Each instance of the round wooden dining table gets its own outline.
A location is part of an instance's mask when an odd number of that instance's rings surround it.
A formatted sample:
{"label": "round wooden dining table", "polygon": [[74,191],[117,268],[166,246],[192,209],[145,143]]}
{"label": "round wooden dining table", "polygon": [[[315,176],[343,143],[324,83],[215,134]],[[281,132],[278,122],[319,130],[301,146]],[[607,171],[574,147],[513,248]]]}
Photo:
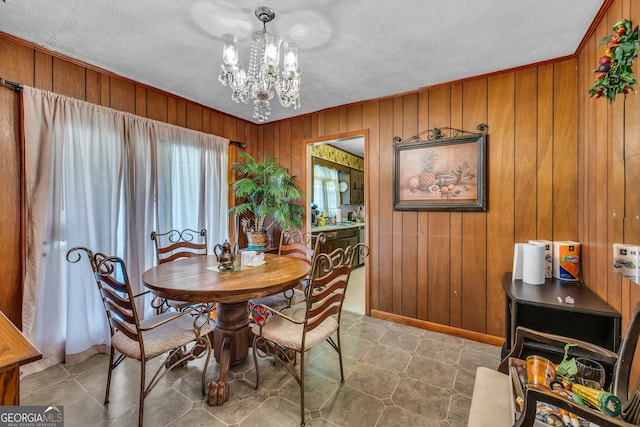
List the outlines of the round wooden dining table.
{"label": "round wooden dining table", "polygon": [[216,255],[190,257],[161,264],[144,272],[142,276],[143,283],[160,297],[172,300],[197,303],[217,303],[217,317],[216,324],[212,332],[214,355],[219,365],[218,379],[209,384],[208,403],[213,406],[221,405],[228,400],[229,390],[227,380],[230,367],[244,361],[247,357],[250,337],[248,304],[249,300],[279,293],[294,287],[309,273],[309,264],[302,259],[265,253],[265,263],[259,266],[243,266],[237,271],[219,271]]}

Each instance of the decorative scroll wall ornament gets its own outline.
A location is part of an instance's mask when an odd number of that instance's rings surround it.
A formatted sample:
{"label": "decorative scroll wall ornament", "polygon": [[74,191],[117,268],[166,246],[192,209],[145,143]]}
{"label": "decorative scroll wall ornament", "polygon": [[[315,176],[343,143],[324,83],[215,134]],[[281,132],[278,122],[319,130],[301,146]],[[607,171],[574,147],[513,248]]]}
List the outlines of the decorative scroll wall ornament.
{"label": "decorative scroll wall ornament", "polygon": [[[481,124],[476,127],[483,133],[474,133],[452,128],[436,128],[422,132],[404,141],[394,136],[394,206],[394,210],[438,210],[461,211],[486,211],[486,136],[487,125]],[[419,138],[427,133],[426,141]]]}
{"label": "decorative scroll wall ornament", "polygon": [[[441,128],[427,129],[407,139],[403,140],[398,136],[393,137],[394,144],[406,143],[433,140],[444,138],[457,137],[466,134],[472,134],[473,132],[447,127],[443,127]],[[476,130],[485,133],[488,131],[488,125],[482,123],[477,125]],[[427,135],[426,139],[420,138],[425,134]]]}
{"label": "decorative scroll wall ornament", "polygon": [[639,30],[637,26],[632,29],[630,21],[622,19],[612,27],[614,33],[601,39],[601,44],[608,44],[604,55],[600,57],[598,67],[594,70],[596,81],[589,87],[589,93],[592,98],[606,97],[611,104],[619,93],[627,94],[634,90],[634,86],[637,81],[633,75],[632,66],[634,61],[638,54],[638,42]]}

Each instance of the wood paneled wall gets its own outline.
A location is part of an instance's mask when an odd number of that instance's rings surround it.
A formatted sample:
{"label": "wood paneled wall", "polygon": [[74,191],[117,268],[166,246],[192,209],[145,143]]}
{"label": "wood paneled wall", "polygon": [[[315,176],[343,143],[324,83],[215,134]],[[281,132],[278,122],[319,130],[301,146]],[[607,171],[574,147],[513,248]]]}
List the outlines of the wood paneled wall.
{"label": "wood paneled wall", "polygon": [[[0,37],[0,76],[8,80],[51,91],[86,101],[160,121],[241,141],[257,147],[259,139],[258,126],[188,101],[79,64],[73,61],[49,54],[7,37]],[[26,249],[21,246],[20,231],[20,193],[19,94],[0,86],[0,206],[4,207],[0,212],[0,279],[0,308],[15,325],[21,326],[22,279],[24,273],[22,263]],[[236,152],[232,145],[229,158],[235,160]]]}
{"label": "wood paneled wall", "polygon": [[[403,317],[499,337],[504,335],[504,295],[501,285],[501,276],[512,269],[513,243],[533,239],[577,239],[578,191],[577,157],[578,149],[577,84],[576,59],[508,73],[390,98],[341,107],[294,119],[263,125],[264,143],[253,154],[272,151],[300,177],[305,153],[305,140],[365,129],[369,133],[365,160],[368,194],[368,229],[371,252],[368,262],[372,313],[378,315],[389,313]],[[451,127],[474,131],[479,123],[488,123],[488,212],[401,212],[392,210],[392,190],[393,138],[396,134],[404,139],[428,128]]]}
{"label": "wood paneled wall", "polygon": [[[589,99],[587,92],[594,79],[594,70],[606,47],[599,44],[601,38],[613,32],[612,27],[619,19],[628,18],[634,26],[640,24],[640,3],[634,0],[614,0],[578,58],[578,73],[579,149],[578,156],[579,178],[579,193],[578,238],[583,244],[583,274],[585,283],[622,314],[624,330],[640,298],[640,287],[612,271],[613,244],[624,242],[640,245],[640,193],[639,189],[640,153],[640,101],[637,90],[627,96],[619,95],[611,105],[604,99]],[[637,79],[640,71],[637,60],[633,67],[634,74]]]}
{"label": "wood paneled wall", "polygon": [[[640,10],[633,0],[616,0],[578,58],[493,75],[388,98],[354,104],[258,126],[75,63],[43,53],[9,39],[0,39],[0,76],[132,113],[248,142],[247,151],[256,157],[270,152],[304,184],[306,141],[361,130],[367,131],[366,171],[368,235],[371,252],[367,263],[372,315],[416,322],[424,326],[488,338],[504,336],[504,294],[501,287],[501,276],[512,269],[513,243],[534,239],[582,241],[584,282],[623,314],[624,327],[640,295],[640,288],[611,272],[612,244],[623,238],[625,209],[632,205],[621,192],[625,177],[619,166],[625,149],[640,147],[640,127],[637,120],[640,103],[634,94],[609,106],[604,100],[590,100],[586,94],[601,47],[598,41],[620,17],[629,17],[635,23],[640,22]],[[404,139],[426,129],[444,126],[474,131],[478,123],[488,123],[488,212],[401,212],[392,210],[392,187],[393,137],[397,135]],[[10,206],[19,193],[17,140],[17,95],[0,89],[0,128],[3,134],[0,148],[10,156],[2,156],[3,206]],[[1,237],[12,245],[2,245],[0,269],[4,281],[0,291],[0,308],[14,320],[19,317],[20,269],[3,261],[15,258],[19,248],[19,234],[5,224],[15,224],[20,216],[12,209],[0,213]]]}

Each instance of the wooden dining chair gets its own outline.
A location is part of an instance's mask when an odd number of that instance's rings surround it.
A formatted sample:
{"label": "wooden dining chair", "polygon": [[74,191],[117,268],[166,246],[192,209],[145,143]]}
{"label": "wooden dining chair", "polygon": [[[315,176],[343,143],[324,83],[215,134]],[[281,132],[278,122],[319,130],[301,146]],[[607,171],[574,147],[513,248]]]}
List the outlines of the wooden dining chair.
{"label": "wooden dining chair", "polygon": [[[84,247],[75,247],[67,252],[67,260],[72,263],[80,262],[84,253],[92,270],[101,296],[110,328],[111,344],[109,364],[104,404],[109,404],[110,387],[113,370],[126,358],[138,360],[141,364],[138,426],[143,426],[144,400],[165,375],[174,368],[184,365],[187,361],[206,356],[201,377],[202,394],[205,395],[205,379],[211,353],[211,345],[208,335],[211,329],[207,305],[192,306],[187,310],[180,312],[166,312],[141,321],[136,306],[136,298],[147,293],[133,295],[125,263],[122,259],[114,256],[107,256]],[[166,355],[165,363],[160,364],[147,385],[146,383],[146,362],[161,355]],[[120,354],[115,357],[116,350]],[[189,351],[182,350],[189,347]]]}
{"label": "wooden dining chair", "polygon": [[[305,353],[326,340],[338,354],[340,369],[340,379],[344,384],[344,377],[340,336],[340,322],[343,303],[352,268],[354,257],[360,254],[364,256],[368,255],[368,247],[361,242],[352,247],[339,248],[328,254],[324,253],[315,254],[308,283],[305,289],[306,303],[293,306],[280,311],[264,305],[254,307],[256,318],[264,312],[270,315],[260,317],[251,329],[254,335],[253,346],[253,356],[256,372],[256,390],[260,379],[258,358],[273,357],[277,363],[282,364],[293,376],[300,387],[301,426],[305,426],[304,389],[305,363]],[[300,364],[296,362],[300,355]]]}
{"label": "wooden dining chair", "polygon": [[[154,230],[151,234],[151,239],[154,243],[156,255],[157,263],[161,264],[183,258],[198,256],[205,256],[208,254],[207,237],[207,232],[205,228],[198,231],[187,228],[182,230],[171,230],[163,233],[159,233]],[[179,301],[167,300],[163,298],[155,297],[152,303],[154,309],[159,313],[172,309],[179,311],[189,305]]]}
{"label": "wooden dining chair", "polygon": [[501,362],[498,371],[509,375],[509,358],[521,358],[527,343],[534,342],[541,344],[546,348],[554,348],[563,349],[566,344],[571,344],[570,350],[585,357],[597,359],[607,366],[612,367],[612,377],[610,383],[609,391],[620,399],[623,406],[620,418],[623,420],[598,419],[596,411],[583,410],[552,393],[540,391],[527,390],[523,415],[516,425],[521,426],[533,425],[531,419],[535,418],[536,402],[546,402],[564,408],[586,418],[599,425],[640,425],[640,380],[636,382],[635,388],[630,386],[632,367],[640,334],[640,303],[638,303],[619,348],[617,353],[587,342],[563,336],[548,334],[522,327],[517,328],[512,350]]}
{"label": "wooden dining chair", "polygon": [[[325,234],[320,232],[316,238],[316,242],[312,245],[312,238],[311,233],[297,229],[293,230],[289,229],[282,230],[278,252],[282,256],[289,256],[301,259],[307,262],[311,268],[313,262],[314,256],[317,253],[321,243],[325,241]],[[304,291],[309,279],[305,277],[298,286],[278,294],[255,299],[250,301],[250,305],[265,305],[277,310],[281,310],[302,302],[305,298]]]}

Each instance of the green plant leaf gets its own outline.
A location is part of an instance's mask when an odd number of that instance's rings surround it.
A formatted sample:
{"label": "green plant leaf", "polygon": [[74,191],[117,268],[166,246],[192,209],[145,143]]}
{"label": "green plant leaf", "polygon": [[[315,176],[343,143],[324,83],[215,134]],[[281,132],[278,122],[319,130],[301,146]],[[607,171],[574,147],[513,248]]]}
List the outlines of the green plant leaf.
{"label": "green plant leaf", "polygon": [[[302,200],[303,194],[297,187],[295,176],[291,176],[285,168],[278,164],[275,157],[266,156],[262,161],[258,161],[248,153],[242,152],[238,155],[242,161],[237,162],[232,165],[232,169],[236,174],[237,179],[231,182],[232,187],[237,200],[236,205],[229,209],[230,213],[241,215],[252,215],[251,219],[243,218],[243,228],[252,231],[265,231],[277,223],[282,228],[290,227],[297,228],[302,227],[302,220],[304,209],[298,202]],[[268,217],[270,222],[265,224]],[[245,222],[248,226],[244,227]]]}

